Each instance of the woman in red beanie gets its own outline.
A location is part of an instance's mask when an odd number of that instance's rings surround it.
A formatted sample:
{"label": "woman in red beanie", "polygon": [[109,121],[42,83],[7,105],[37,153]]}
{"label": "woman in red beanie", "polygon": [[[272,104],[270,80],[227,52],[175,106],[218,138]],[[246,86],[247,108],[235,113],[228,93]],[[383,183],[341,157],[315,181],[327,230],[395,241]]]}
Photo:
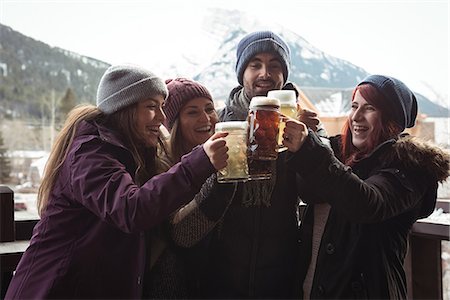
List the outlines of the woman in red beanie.
{"label": "woman in red beanie", "polygon": [[[149,239],[156,242],[150,254],[151,258],[151,265],[146,266],[148,274],[144,283],[144,298],[200,298],[197,279],[199,275],[201,261],[196,247],[190,249],[205,237],[208,233],[218,222],[231,201],[234,191],[234,184],[217,184],[215,172],[206,181],[199,192],[191,202],[172,215],[171,221],[157,229],[149,233]],[[169,152],[168,163],[172,165],[178,163],[184,155],[189,153],[198,146],[204,143],[213,135],[215,126],[218,121],[218,116],[215,110],[213,99],[207,88],[198,82],[185,78],[166,79],[169,95],[163,108],[167,118],[164,123],[170,134],[168,144]],[[213,208],[208,203],[212,201],[216,203]]]}

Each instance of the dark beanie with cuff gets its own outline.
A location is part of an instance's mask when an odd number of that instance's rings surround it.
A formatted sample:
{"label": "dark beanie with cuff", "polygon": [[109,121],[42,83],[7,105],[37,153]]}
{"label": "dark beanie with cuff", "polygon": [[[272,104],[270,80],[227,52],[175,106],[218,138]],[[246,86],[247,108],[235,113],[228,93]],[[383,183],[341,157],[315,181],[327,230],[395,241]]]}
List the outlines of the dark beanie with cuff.
{"label": "dark beanie with cuff", "polygon": [[418,110],[418,106],[416,98],[413,92],[401,81],[395,78],[382,75],[370,75],[363,80],[357,85],[369,84],[375,87],[392,105],[392,109],[391,113],[392,117],[397,124],[401,126],[402,131],[406,128],[410,128],[414,126]]}
{"label": "dark beanie with cuff", "polygon": [[282,64],[284,81],[286,82],[289,74],[290,62],[290,51],[289,47],[281,37],[270,31],[257,31],[249,34],[242,38],[237,47],[237,53],[236,72],[238,81],[240,85],[243,85],[243,74],[250,60],[256,55],[262,53],[271,53],[277,56],[281,63]]}
{"label": "dark beanie with cuff", "polygon": [[175,121],[178,116],[181,109],[187,102],[195,98],[204,97],[214,102],[211,95],[207,88],[198,82],[184,78],[166,79],[166,83],[169,94],[163,109],[166,115],[166,120],[164,124],[169,131],[171,130]]}
{"label": "dark beanie with cuff", "polygon": [[151,72],[140,67],[131,65],[116,65],[108,68],[103,75],[100,81],[97,92],[97,107],[106,114],[112,114],[128,106],[143,100],[149,99],[157,95],[161,95],[166,99],[168,94],[167,88],[163,80],[155,75]]}

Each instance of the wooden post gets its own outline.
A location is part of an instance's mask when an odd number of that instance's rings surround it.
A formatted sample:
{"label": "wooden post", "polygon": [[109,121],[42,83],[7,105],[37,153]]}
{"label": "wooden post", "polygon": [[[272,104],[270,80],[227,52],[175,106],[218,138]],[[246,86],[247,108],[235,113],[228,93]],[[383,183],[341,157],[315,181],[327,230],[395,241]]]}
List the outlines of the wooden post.
{"label": "wooden post", "polygon": [[442,271],[441,248],[441,240],[426,238],[419,236],[411,236],[410,243],[411,241],[411,263],[412,279],[410,283],[412,284],[412,299],[443,299],[442,280]]}
{"label": "wooden post", "polygon": [[10,242],[15,240],[15,235],[14,214],[14,194],[12,190],[6,186],[0,186],[0,242]]}

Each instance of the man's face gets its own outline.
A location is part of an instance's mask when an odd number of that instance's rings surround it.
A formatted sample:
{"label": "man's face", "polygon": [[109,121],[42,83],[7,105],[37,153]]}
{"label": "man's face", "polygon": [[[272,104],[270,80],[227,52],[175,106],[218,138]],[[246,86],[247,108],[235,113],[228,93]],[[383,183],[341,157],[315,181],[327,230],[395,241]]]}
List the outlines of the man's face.
{"label": "man's face", "polygon": [[256,55],[251,59],[243,73],[243,79],[244,91],[250,100],[253,96],[266,96],[269,90],[281,89],[284,84],[283,70],[282,65],[277,56],[269,53],[261,53]]}

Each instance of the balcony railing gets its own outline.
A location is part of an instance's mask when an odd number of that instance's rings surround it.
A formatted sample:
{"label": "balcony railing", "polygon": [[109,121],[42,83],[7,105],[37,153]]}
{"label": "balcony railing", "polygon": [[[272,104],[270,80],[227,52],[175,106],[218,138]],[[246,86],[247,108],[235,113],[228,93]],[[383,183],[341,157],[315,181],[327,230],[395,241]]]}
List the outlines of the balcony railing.
{"label": "balcony railing", "polygon": [[[413,227],[410,237],[410,243],[409,252],[405,261],[405,265],[408,287],[408,299],[443,299],[442,264],[442,241],[449,241],[450,227],[448,224],[437,223],[427,219],[423,219],[416,222]],[[33,228],[38,220],[14,220],[14,195],[12,190],[4,186],[0,186],[0,299],[3,299],[15,269],[22,255],[29,243]],[[436,208],[442,208],[447,214],[450,209],[450,200],[439,199]]]}

